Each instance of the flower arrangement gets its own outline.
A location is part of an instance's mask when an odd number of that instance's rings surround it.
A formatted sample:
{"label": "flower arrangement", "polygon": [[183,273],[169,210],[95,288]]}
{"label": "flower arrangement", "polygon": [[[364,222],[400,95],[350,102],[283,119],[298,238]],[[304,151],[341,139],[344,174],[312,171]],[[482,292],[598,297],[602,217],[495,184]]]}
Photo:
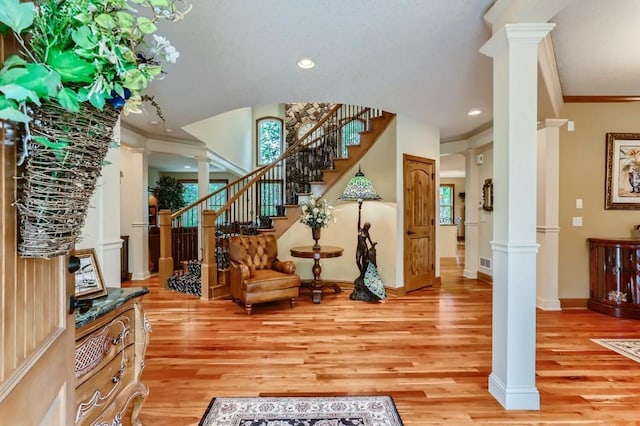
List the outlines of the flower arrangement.
{"label": "flower arrangement", "polygon": [[620,152],[620,157],[621,171],[626,173],[634,171],[640,172],[640,149],[634,148],[630,148],[626,149],[621,147]]}
{"label": "flower arrangement", "polygon": [[[178,7],[185,0],[38,0],[34,2],[22,2],[18,0],[0,0],[0,33],[14,35],[19,47],[19,54],[8,57],[0,70],[0,119],[27,123],[27,139],[30,139],[28,123],[32,120],[28,109],[30,105],[40,106],[43,101],[53,101],[69,112],[78,113],[85,102],[101,111],[107,104],[126,113],[139,111],[143,101],[149,101],[158,108],[152,98],[141,94],[150,82],[164,76],[161,61],[175,62],[179,54],[166,38],[156,34],[158,20],[179,21],[190,10],[190,6]],[[32,138],[37,142],[54,148],[61,143],[41,136]],[[138,9],[148,8],[149,13],[142,15]]]}
{"label": "flower arrangement", "polygon": [[300,205],[302,213],[299,219],[299,221],[313,229],[318,228],[326,227],[334,217],[332,213],[333,207],[329,205],[326,199],[318,198],[311,194],[308,201]]}

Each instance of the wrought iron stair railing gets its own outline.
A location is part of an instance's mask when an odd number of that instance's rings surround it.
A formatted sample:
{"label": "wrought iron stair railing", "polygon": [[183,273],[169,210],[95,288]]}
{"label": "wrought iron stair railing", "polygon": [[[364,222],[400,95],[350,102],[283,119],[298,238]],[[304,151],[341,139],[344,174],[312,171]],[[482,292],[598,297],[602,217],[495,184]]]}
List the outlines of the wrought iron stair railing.
{"label": "wrought iron stair railing", "polygon": [[[287,218],[286,210],[297,207],[298,195],[310,193],[312,183],[323,180],[323,172],[334,169],[335,160],[346,158],[349,145],[357,144],[360,134],[369,130],[372,119],[386,113],[380,110],[357,106],[335,104],[320,121],[303,135],[297,139],[272,163],[258,168],[173,214],[168,211],[160,211],[160,246],[159,275],[160,283],[166,287],[167,279],[177,271],[184,269],[186,262],[202,258],[202,298],[209,298],[210,286],[215,286],[218,281],[218,269],[224,270],[227,265],[225,239],[234,234],[251,234],[261,232],[283,232],[282,226],[278,229],[276,222]],[[205,237],[208,231],[216,238]]]}

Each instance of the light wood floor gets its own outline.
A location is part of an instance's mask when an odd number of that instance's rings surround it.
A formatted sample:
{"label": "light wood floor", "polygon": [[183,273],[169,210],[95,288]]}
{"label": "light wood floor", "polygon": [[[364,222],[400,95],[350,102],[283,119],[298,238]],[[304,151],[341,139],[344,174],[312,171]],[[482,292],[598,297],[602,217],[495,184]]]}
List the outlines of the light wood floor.
{"label": "light wood floor", "polygon": [[537,385],[541,398],[541,411],[505,411],[486,390],[491,366],[491,285],[461,278],[462,264],[454,258],[442,260],[442,284],[439,288],[417,291],[403,297],[391,298],[384,304],[350,301],[348,291],[338,295],[326,293],[320,305],[312,305],[309,294],[302,294],[293,310],[285,302],[255,306],[253,316],[247,316],[242,308],[230,301],[205,301],[159,288],[156,279],[124,284],[151,287],[142,304],[153,328],[142,379],[150,388],[150,394],[143,407],[141,417],[145,425],[196,425],[212,398],[217,396],[330,395],[380,394],[393,396],[405,425],[626,425],[640,424],[640,364],[593,343],[590,338],[640,338],[640,321],[617,319],[585,310],[558,312],[537,312]]}

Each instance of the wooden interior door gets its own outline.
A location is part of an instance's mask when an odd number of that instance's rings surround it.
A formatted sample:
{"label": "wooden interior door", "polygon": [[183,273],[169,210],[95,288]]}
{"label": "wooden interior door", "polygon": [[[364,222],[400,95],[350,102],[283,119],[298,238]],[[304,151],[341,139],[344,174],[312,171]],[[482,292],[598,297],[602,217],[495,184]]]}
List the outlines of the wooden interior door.
{"label": "wooden interior door", "polygon": [[[49,259],[24,259],[17,256],[17,228],[16,207],[12,204],[16,197],[16,148],[20,142],[20,129],[0,121],[0,234],[4,238],[0,248],[0,425],[68,425],[73,423],[75,381],[74,364],[75,317],[66,313],[66,302],[75,289],[72,275],[67,272],[65,256]],[[15,46],[6,46],[0,35],[0,64],[8,51],[15,51]]]}
{"label": "wooden interior door", "polygon": [[406,291],[410,291],[433,284],[435,279],[435,227],[436,207],[435,172],[435,160],[403,154],[404,229],[404,283]]}

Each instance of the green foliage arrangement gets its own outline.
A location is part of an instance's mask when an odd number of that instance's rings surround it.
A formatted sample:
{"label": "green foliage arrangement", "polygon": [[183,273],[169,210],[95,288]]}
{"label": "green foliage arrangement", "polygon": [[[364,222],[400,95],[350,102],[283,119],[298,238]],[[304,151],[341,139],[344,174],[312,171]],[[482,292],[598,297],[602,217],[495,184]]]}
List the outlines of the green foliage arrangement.
{"label": "green foliage arrangement", "polygon": [[158,207],[160,210],[164,209],[168,209],[174,212],[185,206],[184,193],[184,186],[176,179],[170,176],[162,176],[156,183],[156,187],[152,189],[154,195],[158,201]]}
{"label": "green foliage arrangement", "polygon": [[5,60],[0,71],[0,119],[28,123],[31,119],[27,107],[31,104],[39,105],[44,100],[56,100],[66,111],[79,112],[81,103],[87,102],[101,111],[107,103],[117,108],[122,108],[124,113],[138,112],[145,98],[142,93],[151,81],[164,77],[161,61],[175,62],[179,54],[166,38],[156,34],[158,20],[180,21],[191,7],[182,0],[40,0],[33,2],[21,2],[17,0],[0,0],[0,31],[5,35],[14,34],[21,51]]}

